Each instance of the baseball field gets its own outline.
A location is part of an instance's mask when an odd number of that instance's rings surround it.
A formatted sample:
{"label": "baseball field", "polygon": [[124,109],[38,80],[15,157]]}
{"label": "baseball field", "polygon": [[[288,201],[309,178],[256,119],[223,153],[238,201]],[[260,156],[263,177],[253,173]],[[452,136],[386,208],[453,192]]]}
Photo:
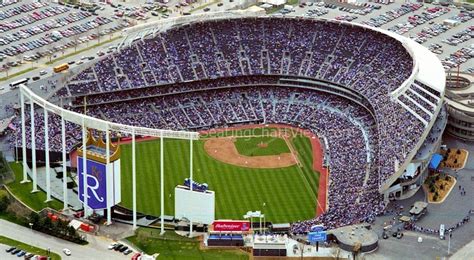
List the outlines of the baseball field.
{"label": "baseball field", "polygon": [[[267,220],[276,223],[282,223],[296,221],[314,217],[316,213],[319,173],[313,170],[313,157],[310,139],[303,135],[297,135],[283,129],[259,129],[243,129],[210,134],[202,134],[200,140],[194,141],[193,160],[194,180],[201,183],[207,183],[210,189],[216,192],[216,219],[240,219],[248,211],[262,210]],[[137,166],[137,208],[139,212],[160,216],[160,140],[136,142]],[[174,215],[174,187],[189,177],[189,140],[164,139],[165,199],[165,215]],[[131,144],[122,144],[121,166],[122,178],[122,206],[132,208]]]}

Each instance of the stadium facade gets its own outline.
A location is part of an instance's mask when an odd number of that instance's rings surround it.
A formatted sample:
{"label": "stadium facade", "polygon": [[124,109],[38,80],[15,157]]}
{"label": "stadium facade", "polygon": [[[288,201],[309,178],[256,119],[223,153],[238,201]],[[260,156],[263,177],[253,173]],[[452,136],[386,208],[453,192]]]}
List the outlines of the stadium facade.
{"label": "stadium facade", "polygon": [[449,75],[449,84],[446,93],[447,108],[449,115],[447,130],[448,133],[456,137],[470,142],[474,141],[474,103],[472,102],[474,93],[474,76],[471,74],[466,74],[462,73],[458,75]]}

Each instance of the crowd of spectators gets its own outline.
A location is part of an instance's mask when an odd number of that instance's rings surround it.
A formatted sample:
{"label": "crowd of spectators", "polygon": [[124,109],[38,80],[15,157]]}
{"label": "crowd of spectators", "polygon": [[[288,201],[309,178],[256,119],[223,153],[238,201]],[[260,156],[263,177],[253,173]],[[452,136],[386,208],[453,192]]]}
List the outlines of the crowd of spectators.
{"label": "crowd of spectators", "polygon": [[[433,228],[429,228],[418,225],[414,222],[406,222],[404,226],[405,229],[428,234],[439,234],[439,229]],[[469,211],[465,217],[461,220],[455,224],[448,228],[446,230],[447,233],[451,233],[462,226],[470,221],[470,215],[474,214],[474,210],[469,210]]]}
{"label": "crowd of spectators", "polygon": [[[387,95],[400,87],[412,72],[413,59],[400,42],[384,34],[355,26],[314,20],[277,18],[240,18],[236,19],[199,22],[175,27],[134,43],[104,58],[72,78],[64,91],[59,92],[63,97],[88,94],[87,98],[71,98],[70,109],[82,112],[81,106],[86,99],[88,115],[119,123],[152,128],[180,130],[209,128],[248,123],[287,123],[309,129],[327,138],[330,154],[329,210],[318,218],[293,224],[293,233],[305,233],[312,224],[323,223],[329,228],[365,221],[370,221],[385,208],[377,189],[394,173],[397,163],[403,163],[407,155],[417,144],[425,128],[423,122]],[[281,76],[293,76],[328,81],[359,93],[373,106],[373,117],[367,110],[344,98],[305,88],[284,86],[278,81]],[[50,145],[52,150],[61,150],[61,144],[58,137],[60,122],[56,115],[50,118]],[[82,138],[79,126],[68,124],[68,150]],[[42,147],[43,113],[37,113],[35,123],[38,150]]]}

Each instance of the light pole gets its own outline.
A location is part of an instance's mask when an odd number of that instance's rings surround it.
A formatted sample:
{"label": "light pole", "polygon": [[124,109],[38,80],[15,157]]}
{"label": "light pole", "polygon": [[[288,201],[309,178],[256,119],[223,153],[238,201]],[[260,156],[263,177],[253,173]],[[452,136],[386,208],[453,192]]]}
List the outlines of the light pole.
{"label": "light pole", "polygon": [[452,235],[452,233],[453,232],[449,231],[448,244],[448,257],[450,254],[450,243]]}
{"label": "light pole", "polygon": [[15,132],[15,159],[17,164],[18,162],[18,150],[17,135],[18,135],[16,131]]}

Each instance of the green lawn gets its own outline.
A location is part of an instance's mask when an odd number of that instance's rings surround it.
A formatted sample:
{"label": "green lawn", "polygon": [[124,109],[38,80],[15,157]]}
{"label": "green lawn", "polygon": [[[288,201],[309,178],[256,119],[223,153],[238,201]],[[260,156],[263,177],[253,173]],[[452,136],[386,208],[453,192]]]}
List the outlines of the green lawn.
{"label": "green lawn", "polygon": [[[315,214],[319,174],[312,170],[312,155],[311,146],[308,138],[302,137],[294,144],[298,146],[303,168],[296,165],[290,167],[277,169],[250,169],[222,163],[207,155],[203,147],[204,141],[200,140],[194,142],[194,178],[197,182],[208,183],[210,189],[216,191],[216,219],[242,219],[243,214],[250,210],[261,210],[269,221],[276,223],[283,223],[312,218]],[[137,207],[140,212],[160,216],[160,183],[159,160],[160,152],[158,139],[153,141],[136,143],[137,161]],[[167,139],[165,143],[164,165],[165,173],[165,215],[174,215],[174,186],[182,184],[185,178],[189,177],[189,141]],[[131,181],[131,145],[121,145],[122,150],[121,159],[122,185],[122,205],[132,208]]]}
{"label": "green lawn", "polygon": [[212,131],[212,130],[207,133],[203,134],[200,135],[201,138],[218,137],[227,137],[231,136],[238,137],[243,137],[252,135],[255,136],[274,136],[279,130],[276,128],[264,127],[259,128],[242,129],[234,130],[230,130],[218,132]]}
{"label": "green lawn", "polygon": [[15,181],[6,185],[12,193],[19,199],[24,203],[34,210],[38,211],[46,207],[49,207],[54,209],[59,210],[63,208],[63,204],[59,201],[55,199],[47,203],[43,202],[46,200],[46,193],[41,190],[35,193],[31,193],[32,189],[32,182],[21,184],[23,178],[22,171],[23,168],[21,163],[16,163],[12,162],[14,163],[10,163],[10,168],[14,171],[15,177]]}
{"label": "green lawn", "polygon": [[166,232],[164,236],[159,236],[159,230],[146,228],[139,228],[135,236],[129,237],[127,239],[148,254],[160,253],[159,259],[187,260],[190,259],[231,259],[229,260],[238,259],[248,259],[248,255],[242,251],[236,250],[222,250],[218,249],[200,250],[198,240],[182,237],[173,232]]}
{"label": "green lawn", "polygon": [[[250,138],[246,137],[236,138],[235,145],[239,153],[239,154],[247,156],[257,156],[274,155],[278,155],[284,153],[289,153],[290,151],[285,141],[281,138],[266,136],[260,137],[254,137]],[[259,147],[260,144],[265,144],[267,147]]]}
{"label": "green lawn", "polygon": [[216,4],[220,2],[220,0],[214,0],[214,1],[204,4],[195,8],[190,10],[189,12],[191,13],[205,8],[211,5]]}
{"label": "green lawn", "polygon": [[[47,250],[48,249],[43,249],[26,244],[19,241],[8,238],[0,235],[0,244],[3,244],[16,247],[18,248],[34,254],[46,256],[48,255]],[[57,253],[51,252],[50,252],[49,256],[50,256],[52,260],[59,260],[62,258]],[[4,252],[2,252],[2,254],[7,254]]]}

